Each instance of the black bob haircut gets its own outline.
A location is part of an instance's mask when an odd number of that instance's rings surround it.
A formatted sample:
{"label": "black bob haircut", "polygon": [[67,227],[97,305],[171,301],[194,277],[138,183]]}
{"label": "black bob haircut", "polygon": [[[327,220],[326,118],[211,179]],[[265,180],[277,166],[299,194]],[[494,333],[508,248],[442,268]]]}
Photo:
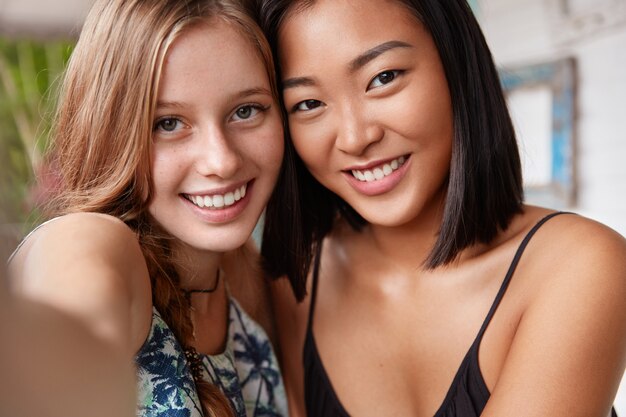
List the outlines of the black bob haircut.
{"label": "black bob haircut", "polygon": [[[502,230],[506,229],[514,215],[522,211],[523,193],[521,167],[514,129],[508,111],[493,58],[475,16],[465,0],[394,0],[404,6],[422,23],[433,38],[443,65],[451,97],[453,116],[453,145],[443,217],[436,242],[426,262],[426,267],[431,269],[453,262],[462,250],[477,242],[488,243]],[[288,275],[296,299],[302,300],[306,293],[306,281],[314,256],[318,260],[322,241],[329,232],[338,216],[342,216],[357,230],[367,222],[349,205],[314,179],[296,153],[286,129],[286,151],[277,186],[268,204],[261,252],[266,272],[273,278]],[[278,31],[287,15],[312,6],[316,0],[257,0],[259,21],[268,38],[278,64]],[[277,65],[279,85],[281,78]]]}

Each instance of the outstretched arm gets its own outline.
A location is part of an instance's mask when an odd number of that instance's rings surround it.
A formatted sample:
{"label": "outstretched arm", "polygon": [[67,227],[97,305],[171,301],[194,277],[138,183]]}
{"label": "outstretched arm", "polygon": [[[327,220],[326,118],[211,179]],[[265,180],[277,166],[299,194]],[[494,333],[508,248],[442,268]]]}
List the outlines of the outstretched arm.
{"label": "outstretched arm", "polygon": [[87,416],[108,417],[113,416],[130,417],[135,415],[135,387],[134,366],[116,350],[102,342],[83,324],[54,308],[41,303],[17,298],[11,300],[2,286],[3,298],[0,310],[0,338],[3,342],[0,351],[0,367],[2,374],[0,381],[0,415],[16,417],[44,416],[51,417],[82,417]]}
{"label": "outstretched arm", "polygon": [[135,412],[135,389],[133,356],[147,335],[150,317],[150,288],[145,262],[133,233],[120,221],[107,216],[91,214],[67,216],[47,224],[27,240],[10,264],[10,281],[15,293],[9,295],[3,286],[3,296],[7,298],[0,316],[2,340],[11,342],[3,343],[0,358],[4,375],[0,379],[0,415],[25,416],[39,415],[54,416],[132,416]]}

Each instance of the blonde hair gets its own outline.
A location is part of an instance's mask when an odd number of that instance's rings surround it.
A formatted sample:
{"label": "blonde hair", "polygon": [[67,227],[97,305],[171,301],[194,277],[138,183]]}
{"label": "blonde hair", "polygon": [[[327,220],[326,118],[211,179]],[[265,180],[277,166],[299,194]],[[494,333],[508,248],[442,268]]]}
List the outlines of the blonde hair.
{"label": "blonde hair", "polygon": [[[59,183],[45,212],[51,217],[73,212],[100,212],[120,218],[137,233],[149,268],[152,284],[153,303],[186,349],[192,332],[188,302],[182,292],[171,251],[171,239],[148,214],[147,206],[152,194],[150,163],[151,140],[158,89],[165,57],[174,40],[188,28],[202,22],[210,24],[212,19],[221,19],[239,30],[256,48],[266,68],[272,90],[277,97],[273,62],[270,49],[261,31],[253,19],[250,7],[237,0],[97,0],[89,14],[67,68],[60,97],[47,161],[58,170]],[[231,416],[232,412],[224,395],[214,386],[200,379],[195,379],[205,416]]]}

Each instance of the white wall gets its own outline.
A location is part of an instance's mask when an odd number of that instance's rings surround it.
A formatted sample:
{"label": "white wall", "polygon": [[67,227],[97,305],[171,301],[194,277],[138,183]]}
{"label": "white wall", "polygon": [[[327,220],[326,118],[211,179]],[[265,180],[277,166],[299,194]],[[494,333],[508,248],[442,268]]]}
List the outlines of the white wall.
{"label": "white wall", "polygon": [[573,56],[577,61],[578,80],[577,87],[577,110],[575,167],[577,174],[577,202],[571,209],[608,225],[626,236],[626,23],[612,26],[589,35],[569,42],[558,40],[559,34],[554,32],[555,23],[552,17],[552,2],[548,0],[480,0],[480,20],[497,63],[504,66],[515,66],[544,61],[566,56]]}
{"label": "white wall", "polygon": [[0,0],[0,34],[36,36],[36,37],[77,35],[86,14],[93,0]]}
{"label": "white wall", "polygon": [[[586,35],[574,36],[568,41],[562,39],[572,27],[561,27],[554,17],[554,0],[479,0],[479,14],[482,26],[497,63],[504,66],[514,66],[540,62],[566,56],[573,56],[577,60],[578,82],[575,167],[577,172],[577,202],[571,209],[608,225],[626,236],[626,20],[623,16],[611,17],[610,13],[623,13],[624,7],[614,7],[605,17],[614,21],[609,27],[594,31],[586,29],[581,20],[581,32],[593,32]],[[625,376],[615,403],[618,414],[626,417],[626,380]],[[626,1],[614,0],[613,4],[624,4]]]}

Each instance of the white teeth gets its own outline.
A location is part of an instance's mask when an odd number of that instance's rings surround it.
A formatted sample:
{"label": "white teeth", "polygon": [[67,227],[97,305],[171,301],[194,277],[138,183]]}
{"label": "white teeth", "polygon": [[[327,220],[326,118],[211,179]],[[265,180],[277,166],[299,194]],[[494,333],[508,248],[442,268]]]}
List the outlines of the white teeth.
{"label": "white teeth", "polygon": [[224,207],[224,196],[222,195],[217,195],[213,196],[213,206],[217,208],[221,208]]}
{"label": "white teeth", "polygon": [[365,181],[365,177],[362,172],[356,170],[352,170],[352,172],[353,176],[354,176],[361,181]]}
{"label": "white teeth", "polygon": [[357,179],[362,182],[369,182],[376,181],[380,180],[389,175],[403,165],[406,159],[404,156],[398,158],[393,160],[389,163],[384,164],[371,170],[352,170],[352,175]]}
{"label": "white teeth", "polygon": [[201,208],[213,208],[218,209],[230,206],[245,197],[247,188],[247,184],[245,184],[235,190],[222,195],[218,194],[212,196],[208,195],[200,196],[188,195],[188,198],[192,203]]}

